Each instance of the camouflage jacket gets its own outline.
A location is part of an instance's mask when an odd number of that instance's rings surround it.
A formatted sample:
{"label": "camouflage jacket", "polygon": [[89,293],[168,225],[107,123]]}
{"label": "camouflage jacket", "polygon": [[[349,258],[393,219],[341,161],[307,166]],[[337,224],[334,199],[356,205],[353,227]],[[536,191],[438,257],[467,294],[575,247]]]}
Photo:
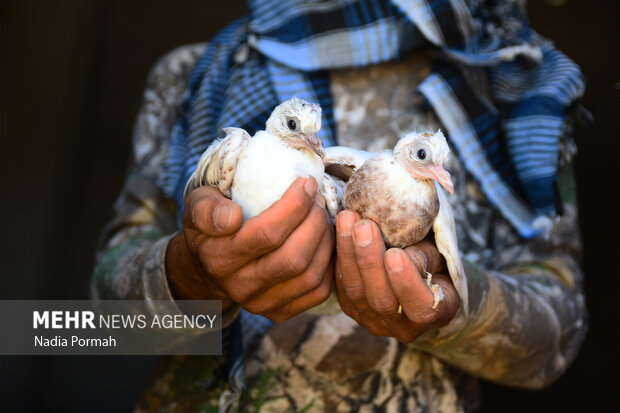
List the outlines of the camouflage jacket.
{"label": "camouflage jacket", "polygon": [[[408,346],[390,338],[372,336],[343,313],[333,297],[319,307],[274,326],[244,356],[249,389],[240,402],[242,411],[377,411],[440,412],[475,411],[478,405],[477,377],[512,386],[535,389],[548,385],[562,374],[574,358],[587,330],[587,317],[582,290],[582,275],[578,263],[581,249],[571,163],[574,147],[567,133],[560,150],[560,184],[563,212],[547,237],[523,241],[505,219],[493,209],[455,156],[446,164],[457,190],[450,200],[455,216],[460,248],[465,262],[470,298],[470,314],[466,319],[460,310],[448,326],[426,333]],[[93,279],[93,297],[105,299],[172,299],[165,273],[165,248],[177,229],[175,205],[156,185],[165,158],[176,106],[203,45],[181,47],[162,58],[151,71],[134,131],[132,166],[115,208],[115,216],[103,232]],[[392,147],[403,132],[416,128],[441,128],[433,113],[423,106],[420,97],[412,92],[428,72],[431,52],[418,52],[399,61],[366,68],[332,71],[330,77],[339,144],[374,151]],[[226,387],[221,377],[221,359],[215,356],[176,356],[163,359],[154,379],[137,406],[136,411],[215,411]],[[224,324],[228,326],[238,313],[233,309],[224,314]]]}

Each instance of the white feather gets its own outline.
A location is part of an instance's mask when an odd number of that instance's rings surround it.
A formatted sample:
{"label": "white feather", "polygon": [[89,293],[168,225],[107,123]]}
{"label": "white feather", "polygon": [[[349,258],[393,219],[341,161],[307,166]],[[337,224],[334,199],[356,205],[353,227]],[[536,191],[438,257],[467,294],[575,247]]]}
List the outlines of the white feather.
{"label": "white feather", "polygon": [[445,259],[451,279],[461,299],[464,314],[467,318],[469,311],[468,288],[465,273],[458,246],[454,216],[450,205],[443,190],[439,184],[435,182],[438,197],[440,202],[440,206],[438,214],[433,224],[433,229],[435,236],[435,241],[439,251]]}
{"label": "white feather", "polygon": [[250,141],[237,162],[234,180],[232,186],[232,200],[242,208],[244,219],[250,218],[259,214],[281,198],[290,185],[299,177],[313,176],[321,186],[323,180],[324,168],[323,160],[317,155],[311,156],[306,152],[299,151],[284,144],[281,139],[265,131],[258,131]]}

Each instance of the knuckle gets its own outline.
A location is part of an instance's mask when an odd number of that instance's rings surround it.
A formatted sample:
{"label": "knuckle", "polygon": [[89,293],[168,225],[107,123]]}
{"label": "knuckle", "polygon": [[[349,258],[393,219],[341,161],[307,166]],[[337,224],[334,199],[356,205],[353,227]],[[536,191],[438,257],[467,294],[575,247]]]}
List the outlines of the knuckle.
{"label": "knuckle", "polygon": [[192,229],[185,227],[183,231],[184,240],[189,250],[195,255],[201,256],[201,248],[204,241],[204,237],[201,237],[199,233],[198,233]]}
{"label": "knuckle", "polygon": [[360,273],[366,273],[370,274],[377,273],[384,271],[383,258],[383,254],[379,256],[372,253],[365,253],[361,254],[355,254],[355,262]]}
{"label": "knuckle", "polygon": [[341,305],[342,311],[348,316],[357,321],[357,314],[353,309],[352,307],[348,305],[344,306]]}
{"label": "knuckle", "polygon": [[243,302],[241,303],[244,309],[250,312],[250,313],[262,315],[266,315],[268,310],[264,304],[257,300],[249,302]]}
{"label": "knuckle", "polygon": [[220,277],[225,276],[227,272],[224,263],[220,258],[212,256],[211,249],[206,242],[202,242],[198,247],[198,251],[202,265],[209,275],[216,277]]}
{"label": "knuckle", "polygon": [[270,249],[274,249],[278,247],[282,244],[283,240],[282,232],[272,227],[262,227],[258,234],[259,241],[265,246]]}
{"label": "knuckle", "polygon": [[338,300],[340,304],[342,311],[348,316],[362,325],[363,319],[360,315],[358,308],[351,302],[344,298],[338,295]]}
{"label": "knuckle", "polygon": [[387,335],[384,329],[380,326],[374,323],[367,323],[363,326],[367,331],[376,336],[385,336]]}
{"label": "knuckle", "polygon": [[372,259],[367,255],[361,255],[361,256],[357,258],[357,266],[360,271],[360,272],[364,273],[365,272],[372,272],[380,270],[379,266],[376,260]]}
{"label": "knuckle", "polygon": [[400,333],[396,335],[396,337],[400,342],[405,343],[409,343],[415,340],[418,336],[417,332],[413,331],[407,331],[409,332]]}
{"label": "knuckle", "polygon": [[[231,299],[236,303],[243,305],[251,305],[249,302],[251,295],[247,289],[239,287],[240,286],[232,287],[228,286],[225,290]],[[252,311],[249,308],[248,311]]]}
{"label": "knuckle", "polygon": [[395,314],[396,310],[396,305],[394,301],[386,297],[369,297],[369,303],[375,312],[382,316],[386,316]]}
{"label": "knuckle", "polygon": [[301,274],[309,265],[309,260],[302,255],[295,255],[289,254],[284,256],[287,257],[283,259],[283,268],[285,272],[291,275]]}
{"label": "knuckle", "polygon": [[308,201],[305,196],[290,196],[292,197],[288,197],[287,202],[288,200],[289,207],[296,211],[303,209]]}
{"label": "knuckle", "polygon": [[234,289],[225,289],[226,292],[232,301],[238,304],[243,304],[245,300],[244,301],[243,297],[244,296]]}
{"label": "knuckle", "polygon": [[329,298],[332,292],[332,287],[331,283],[327,282],[323,282],[317,289],[317,293],[319,302],[323,302]]}
{"label": "knuckle", "polygon": [[358,283],[349,285],[345,285],[343,282],[343,287],[345,295],[349,298],[349,300],[355,303],[363,301],[365,298],[365,291],[363,285]]}
{"label": "knuckle", "polygon": [[220,266],[212,261],[203,259],[201,262],[202,262],[203,266],[208,274],[212,277],[216,279],[218,279],[224,276],[225,275]]}
{"label": "knuckle", "polygon": [[303,275],[301,280],[306,291],[312,291],[318,288],[321,284],[323,280],[323,274],[319,271],[308,271]]}
{"label": "knuckle", "polygon": [[264,310],[263,313],[265,316],[269,318],[273,321],[278,322],[284,321],[294,316],[304,309],[295,309],[294,302],[290,301],[284,305],[274,306]]}
{"label": "knuckle", "polygon": [[[274,321],[282,321],[294,315],[292,312],[293,303],[291,301],[270,299],[258,296],[260,297],[254,297],[248,301],[244,306],[245,309],[255,314],[259,314],[268,317],[276,317],[278,320],[271,319]],[[286,316],[285,319],[281,317]]]}
{"label": "knuckle", "polygon": [[282,322],[287,320],[293,316],[295,314],[288,314],[287,312],[281,311],[276,311],[276,312],[265,314],[263,315],[272,321],[275,322]]}

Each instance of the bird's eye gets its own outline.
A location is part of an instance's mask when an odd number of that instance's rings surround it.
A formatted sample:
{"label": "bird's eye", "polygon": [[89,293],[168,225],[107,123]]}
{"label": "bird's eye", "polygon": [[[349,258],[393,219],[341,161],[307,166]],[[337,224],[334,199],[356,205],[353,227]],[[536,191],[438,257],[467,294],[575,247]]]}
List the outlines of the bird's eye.
{"label": "bird's eye", "polygon": [[425,160],[427,155],[425,149],[420,149],[417,151],[417,155],[418,159],[423,160]]}
{"label": "bird's eye", "polygon": [[289,119],[287,123],[288,128],[293,131],[297,128],[297,122],[293,119]]}

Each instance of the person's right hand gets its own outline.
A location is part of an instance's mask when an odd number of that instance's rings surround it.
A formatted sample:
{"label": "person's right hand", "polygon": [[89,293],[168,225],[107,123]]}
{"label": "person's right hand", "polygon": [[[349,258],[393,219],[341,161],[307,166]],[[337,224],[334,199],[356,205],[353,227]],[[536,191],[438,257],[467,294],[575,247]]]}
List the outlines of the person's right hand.
{"label": "person's right hand", "polygon": [[259,215],[243,222],[241,208],[213,187],[198,187],[186,196],[183,232],[173,238],[166,253],[167,276],[173,296],[177,299],[221,299],[224,311],[234,303],[251,312],[265,316],[275,321],[282,321],[319,304],[328,298],[332,289],[333,269],[334,231],[327,218],[323,197],[317,193],[317,182],[312,178],[299,178],[289,188],[280,200]]}

